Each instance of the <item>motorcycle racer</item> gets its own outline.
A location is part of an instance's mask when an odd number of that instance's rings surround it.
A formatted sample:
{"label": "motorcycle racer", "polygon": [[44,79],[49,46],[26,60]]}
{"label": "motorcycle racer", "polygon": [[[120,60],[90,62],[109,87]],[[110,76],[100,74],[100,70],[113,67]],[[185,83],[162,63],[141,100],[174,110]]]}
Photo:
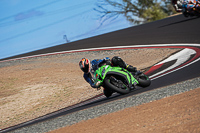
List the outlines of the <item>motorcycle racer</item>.
{"label": "motorcycle racer", "polygon": [[82,58],[79,62],[79,66],[82,71],[84,72],[83,76],[85,80],[89,83],[91,87],[96,88],[100,87],[97,85],[99,84],[95,84],[94,73],[97,69],[103,65],[120,66],[118,67],[124,68],[131,72],[137,72],[137,71],[136,67],[134,67],[125,63],[120,57],[116,56],[115,56],[111,59],[111,61],[109,57],[106,57],[102,59],[95,59],[90,62],[90,60],[86,58]]}
{"label": "motorcycle racer", "polygon": [[198,10],[200,10],[200,5],[199,7],[200,1],[198,0],[184,0],[182,6],[183,7],[182,10],[184,16],[187,17],[189,16],[189,13],[187,12],[192,12],[197,9]]}
{"label": "motorcycle racer", "polygon": [[183,0],[172,0],[172,4],[174,8],[176,11],[177,12],[182,12],[182,6]]}

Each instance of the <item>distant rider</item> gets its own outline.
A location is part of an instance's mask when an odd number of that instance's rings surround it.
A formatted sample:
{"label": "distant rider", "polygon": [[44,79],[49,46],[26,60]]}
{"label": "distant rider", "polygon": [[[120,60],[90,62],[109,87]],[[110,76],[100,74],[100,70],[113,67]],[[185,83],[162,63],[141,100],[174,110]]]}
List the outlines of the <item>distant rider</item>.
{"label": "distant rider", "polygon": [[84,72],[83,76],[86,81],[92,86],[90,87],[96,88],[100,87],[93,82],[95,82],[93,76],[94,72],[100,67],[103,65],[120,66],[118,67],[124,68],[131,72],[137,72],[137,71],[136,67],[134,67],[125,63],[120,57],[116,56],[115,56],[111,59],[111,61],[109,57],[106,57],[102,59],[95,59],[90,62],[90,60],[86,58],[82,58],[79,63],[79,65],[80,69]]}
{"label": "distant rider", "polygon": [[182,8],[183,0],[172,0],[172,4],[173,6],[177,13],[178,12],[182,12]]}
{"label": "distant rider", "polygon": [[182,11],[185,16],[188,17],[189,16],[188,12],[192,12],[195,8],[196,11],[196,9],[199,10],[200,10],[200,5],[199,7],[200,1],[198,0],[184,0],[182,5],[183,9]]}

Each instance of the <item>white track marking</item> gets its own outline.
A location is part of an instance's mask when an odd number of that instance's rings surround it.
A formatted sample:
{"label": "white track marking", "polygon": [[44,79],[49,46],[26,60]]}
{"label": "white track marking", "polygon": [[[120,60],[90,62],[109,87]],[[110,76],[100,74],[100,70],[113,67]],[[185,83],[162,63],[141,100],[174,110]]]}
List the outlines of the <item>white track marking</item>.
{"label": "white track marking", "polygon": [[114,49],[132,48],[143,47],[143,48],[148,47],[153,47],[157,48],[155,47],[171,46],[200,46],[200,44],[157,44],[153,45],[135,45],[125,46],[121,46],[105,47],[95,48],[85,49],[71,50],[67,51],[55,52],[51,53],[43,54],[36,55],[23,57],[11,59],[0,61],[0,62],[4,62],[9,61],[23,59],[36,57],[45,56],[59,54],[69,53],[78,52],[90,51],[97,50],[95,51],[99,50]]}
{"label": "white track marking", "polygon": [[189,59],[191,55],[196,54],[196,51],[192,49],[184,48],[186,49],[184,49],[181,51],[175,54],[160,62],[155,65],[154,66],[165,63],[169,62],[173,60],[178,60],[171,66],[170,66],[164,70],[161,71],[151,76],[152,77],[154,77],[161,74],[174,68],[184,63]]}
{"label": "white track marking", "polygon": [[[138,45],[122,46],[105,47],[96,48],[84,49],[73,50],[57,52],[50,53],[44,54],[35,55],[31,56],[17,58],[6,60],[0,61],[1,62],[5,62],[14,60],[25,59],[29,58],[45,56],[59,54],[71,53],[78,52],[95,51],[101,50],[116,49],[137,48],[144,48],[153,47],[157,48],[158,47],[165,48],[166,46],[170,47],[170,46],[174,47],[172,46],[195,47],[199,47],[200,45],[200,44],[154,44],[150,45]],[[182,50],[182,52],[175,55],[174,57],[173,55],[168,58],[169,62],[171,60],[176,59],[176,55],[178,57],[180,53],[180,55],[185,52],[190,54],[191,55],[193,53],[197,53],[194,50],[186,48],[186,50]],[[152,78],[154,75],[149,77],[153,80],[163,76],[178,70],[190,65],[200,60],[200,56],[199,58],[193,61],[188,64],[177,69],[164,74],[157,77],[156,78]],[[173,68],[174,67],[179,65],[177,64],[181,64],[180,63],[185,61],[187,59],[183,59],[185,58],[189,59],[189,56],[184,56],[182,59],[180,56],[178,59],[178,63],[177,61],[174,65],[169,68],[168,69],[168,70]],[[163,70],[162,74],[164,71],[168,71],[167,70]],[[159,62],[157,65],[160,64]],[[167,61],[166,59],[165,61]],[[160,71],[159,73],[161,73]],[[157,75],[159,74],[155,74]]]}
{"label": "white track marking", "polygon": [[[190,65],[198,61],[200,61],[200,57],[195,60],[179,68],[164,74],[157,77],[150,79],[153,80],[154,80],[161,77],[171,73],[177,71]],[[152,77],[151,75],[150,78]]]}

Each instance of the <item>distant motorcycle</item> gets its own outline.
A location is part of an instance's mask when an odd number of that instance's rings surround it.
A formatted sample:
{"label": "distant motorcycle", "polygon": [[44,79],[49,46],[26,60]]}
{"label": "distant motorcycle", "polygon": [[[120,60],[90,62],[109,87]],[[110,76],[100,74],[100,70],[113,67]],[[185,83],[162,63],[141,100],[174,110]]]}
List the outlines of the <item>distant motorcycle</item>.
{"label": "distant motorcycle", "polygon": [[[200,17],[200,9],[200,4],[197,4],[197,5],[193,5],[195,7],[192,8],[189,10],[188,10],[185,8],[182,9],[183,14],[185,17],[189,17],[190,16],[191,17],[196,16]],[[199,5],[197,6],[199,6],[199,8],[196,8],[195,6]],[[184,7],[184,6],[183,5],[183,7]]]}
{"label": "distant motorcycle", "polygon": [[187,3],[183,0],[172,0],[172,4],[174,8],[176,11],[177,12],[182,12],[182,14],[186,17],[200,16],[200,5],[196,0],[192,0],[194,4],[190,3],[191,2]]}
{"label": "distant motorcycle", "polygon": [[122,94],[126,94],[130,92],[132,90],[134,90],[136,85],[142,87],[146,87],[150,85],[151,83],[151,81],[148,76],[141,72],[132,73],[120,67],[113,67],[109,65],[103,65],[96,70],[94,74],[94,77],[96,81],[96,85],[101,86],[104,88],[104,94],[106,97],[110,97],[114,91],[115,92]]}

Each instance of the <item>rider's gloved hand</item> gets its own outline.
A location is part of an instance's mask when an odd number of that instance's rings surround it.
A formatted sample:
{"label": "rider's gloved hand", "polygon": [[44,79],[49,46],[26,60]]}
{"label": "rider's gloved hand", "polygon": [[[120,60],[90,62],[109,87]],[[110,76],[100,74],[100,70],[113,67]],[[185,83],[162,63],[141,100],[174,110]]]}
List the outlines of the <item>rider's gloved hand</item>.
{"label": "rider's gloved hand", "polygon": [[101,81],[97,81],[95,84],[96,88],[99,88],[101,84]]}
{"label": "rider's gloved hand", "polygon": [[98,81],[96,82],[96,86],[100,86],[100,83],[102,82]]}

